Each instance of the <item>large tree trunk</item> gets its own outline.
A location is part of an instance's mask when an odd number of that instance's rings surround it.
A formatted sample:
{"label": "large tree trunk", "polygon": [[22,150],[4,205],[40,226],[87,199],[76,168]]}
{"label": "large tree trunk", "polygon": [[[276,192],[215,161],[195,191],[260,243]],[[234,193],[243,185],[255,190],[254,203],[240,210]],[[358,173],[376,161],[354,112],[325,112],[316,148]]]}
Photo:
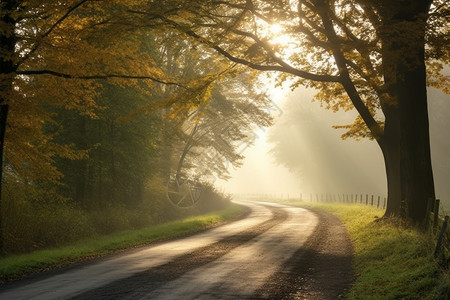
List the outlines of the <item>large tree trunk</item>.
{"label": "large tree trunk", "polygon": [[4,147],[5,135],[7,121],[8,109],[8,105],[3,103],[5,100],[0,98],[0,255],[3,250],[4,233],[3,224],[2,194],[3,172],[3,152]]}
{"label": "large tree trunk", "polygon": [[381,103],[386,117],[385,134],[379,142],[385,159],[388,184],[388,208],[386,214],[410,218],[415,224],[424,225],[427,218],[427,206],[429,199],[435,199],[434,184],[431,162],[426,88],[426,72],[424,60],[424,53],[426,17],[429,9],[430,1],[408,1],[401,3],[380,1],[380,11],[383,17],[380,35],[383,46],[383,62],[385,82],[389,96],[387,103]]}
{"label": "large tree trunk", "polygon": [[13,92],[13,82],[16,70],[16,66],[13,61],[15,53],[15,37],[14,33],[16,22],[12,15],[16,10],[19,1],[3,1],[0,9],[2,29],[0,35],[0,116],[0,253],[2,253],[4,237],[3,230],[3,222],[2,197],[3,163],[3,158],[5,135],[9,106],[8,101],[11,97]]}
{"label": "large tree trunk", "polygon": [[400,133],[400,122],[398,109],[394,107],[389,107],[384,109],[386,117],[384,133],[383,137],[378,141],[383,154],[387,180],[388,200],[385,215],[388,216],[394,216],[405,217],[406,215],[405,204],[402,197],[402,186],[400,162],[400,149],[401,147],[399,139]]}
{"label": "large tree trunk", "polygon": [[[402,145],[401,160],[402,171],[406,184],[404,191],[404,198],[407,202],[407,209],[408,215],[414,222],[423,224],[427,217],[427,208],[428,200],[435,198],[434,184],[431,161],[429,127],[426,88],[425,84],[426,80],[425,67],[422,60],[421,64],[412,70],[407,70],[401,74],[401,78],[398,79],[398,92],[399,106],[402,108],[401,113],[401,147]],[[423,51],[418,55],[423,57]]]}

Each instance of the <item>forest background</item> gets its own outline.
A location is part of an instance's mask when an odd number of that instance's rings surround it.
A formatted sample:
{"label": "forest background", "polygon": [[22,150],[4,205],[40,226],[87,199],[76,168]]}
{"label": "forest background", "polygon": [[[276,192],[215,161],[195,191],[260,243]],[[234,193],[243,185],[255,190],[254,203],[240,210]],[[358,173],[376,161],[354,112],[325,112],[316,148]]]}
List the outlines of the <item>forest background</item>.
{"label": "forest background", "polygon": [[253,142],[253,128],[271,125],[270,99],[258,89],[258,83],[252,79],[253,74],[227,62],[214,52],[195,48],[190,41],[180,37],[178,33],[153,26],[151,20],[137,18],[130,12],[139,1],[86,1],[1,1],[2,71],[2,116],[7,120],[5,128],[1,220],[2,254],[20,253],[61,245],[87,237],[146,226],[223,207],[229,204],[229,198],[221,193],[210,183],[212,178],[227,178],[229,164],[238,166],[242,158],[238,150]]}
{"label": "forest background", "polygon": [[[186,208],[195,205],[201,197],[207,197],[210,205],[225,203],[209,182],[228,176],[228,166],[239,166],[242,159],[241,150],[254,141],[253,128],[268,126],[273,122],[270,98],[264,93],[256,71],[279,71],[277,78],[280,84],[294,78],[292,90],[301,85],[318,89],[316,99],[332,111],[357,109],[359,113],[352,124],[336,127],[345,130],[344,138],[367,138],[376,140],[385,154],[389,192],[388,212],[424,224],[428,199],[422,196],[434,196],[433,178],[429,161],[428,116],[425,108],[425,53],[427,58],[428,84],[448,92],[448,77],[442,76],[442,61],[448,62],[448,37],[445,32],[448,9],[444,1],[436,1],[430,10],[431,1],[409,6],[397,6],[389,2],[355,1],[299,1],[297,12],[288,1],[259,1],[256,7],[252,1],[214,1],[205,6],[193,1],[96,1],[92,0],[50,1],[9,1],[1,1],[0,144],[3,163],[0,220],[0,245],[3,253],[26,251],[59,244],[82,237],[136,227],[169,219],[186,210],[172,209],[171,205]],[[288,38],[307,41],[303,44],[277,42],[276,25],[285,24]],[[420,86],[421,95],[408,102],[411,89]],[[415,169],[426,172],[426,185],[412,184],[422,177]],[[408,53],[414,60],[399,55],[402,48],[415,50]],[[380,19],[368,9],[366,5],[377,7]],[[299,19],[300,26],[291,25],[292,21]],[[290,52],[292,44],[299,49]],[[400,34],[408,28],[409,35]]]}

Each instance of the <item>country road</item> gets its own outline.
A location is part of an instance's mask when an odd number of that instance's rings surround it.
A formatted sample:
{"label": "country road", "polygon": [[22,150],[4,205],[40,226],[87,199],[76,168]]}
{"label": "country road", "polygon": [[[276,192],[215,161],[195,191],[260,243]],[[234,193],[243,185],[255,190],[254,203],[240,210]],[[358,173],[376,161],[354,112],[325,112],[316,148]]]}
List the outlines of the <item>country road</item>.
{"label": "country road", "polygon": [[251,213],[244,219],[211,229],[198,234],[120,254],[89,264],[83,264],[58,273],[0,287],[0,299],[183,299],[335,299],[344,293],[351,281],[351,245],[346,231],[338,219],[328,214],[279,204],[261,202],[235,201],[251,208]]}

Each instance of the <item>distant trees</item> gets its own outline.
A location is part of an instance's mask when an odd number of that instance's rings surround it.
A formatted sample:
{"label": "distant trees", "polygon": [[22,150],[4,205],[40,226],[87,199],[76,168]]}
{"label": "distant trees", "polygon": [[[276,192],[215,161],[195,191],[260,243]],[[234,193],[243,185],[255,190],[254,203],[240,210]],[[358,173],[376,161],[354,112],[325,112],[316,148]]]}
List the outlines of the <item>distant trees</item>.
{"label": "distant trees", "polygon": [[301,85],[318,89],[317,99],[321,100],[327,108],[335,110],[355,108],[359,114],[352,125],[338,127],[348,129],[343,137],[376,139],[384,156],[388,190],[388,202],[386,214],[410,219],[419,224],[425,224],[428,201],[435,197],[430,155],[426,87],[427,82],[425,60],[429,59],[429,83],[448,91],[448,80],[439,74],[441,63],[449,61],[448,36],[445,19],[448,14],[448,4],[439,0],[407,1],[323,0],[301,1],[218,1],[166,1],[167,13],[153,14],[151,10],[142,9],[139,14],[145,14],[151,19],[155,19],[195,40],[204,47],[212,48],[231,61],[261,71],[279,71],[279,83],[290,79],[292,88]]}
{"label": "distant trees", "polygon": [[[113,215],[126,227],[128,223],[147,224],[139,220],[131,220],[135,215],[144,219],[150,205],[160,210],[162,196],[175,161],[179,163],[179,173],[201,175],[202,162],[195,162],[194,153],[215,151],[211,171],[218,176],[227,171],[223,160],[222,167],[214,167],[220,158],[236,164],[240,157],[236,150],[240,143],[252,141],[248,137],[253,126],[270,125],[271,119],[258,105],[267,103],[268,99],[257,91],[245,92],[242,87],[253,85],[243,77],[237,78],[241,70],[210,51],[199,49],[172,30],[162,29],[159,22],[136,12],[149,1],[107,1],[75,0],[60,2],[30,1],[1,1],[0,6],[1,27],[0,34],[0,159],[3,163],[1,186],[7,188],[0,195],[7,196],[7,203],[0,200],[0,252],[5,238],[16,239],[11,232],[18,234],[21,211],[32,219],[33,214],[43,222],[54,222],[45,217],[52,207],[61,211],[61,228],[74,226],[84,232],[92,233],[80,208],[95,215],[97,211],[106,213],[93,218],[93,222],[102,223],[106,233],[116,227],[105,216]],[[209,125],[208,135],[195,136],[195,143],[186,147],[189,128],[195,122],[203,132]],[[82,223],[72,226],[66,214],[73,214]],[[225,128],[225,123],[234,112],[238,118]],[[208,197],[213,198],[214,189],[207,186]],[[222,113],[217,110],[228,105],[228,111]],[[182,160],[180,149],[187,149]],[[6,223],[10,232],[3,232]]]}
{"label": "distant trees", "polygon": [[[6,171],[0,173],[8,175],[10,180],[23,183],[29,188],[33,187],[41,189],[58,183],[64,175],[55,166],[55,160],[59,157],[69,159],[78,159],[88,154],[84,151],[77,151],[70,144],[60,144],[55,141],[55,133],[44,130],[47,124],[55,122],[53,113],[46,109],[51,106],[76,111],[85,116],[94,117],[99,107],[95,101],[103,86],[102,81],[107,81],[124,87],[152,89],[154,82],[163,82],[166,78],[153,63],[149,52],[139,38],[143,36],[143,29],[138,26],[130,27],[123,16],[118,17],[116,9],[119,2],[113,1],[100,2],[87,0],[57,2],[53,1],[47,2],[35,0],[27,1],[16,1],[8,0],[0,2],[0,66],[0,161],[5,161]],[[0,249],[2,248],[3,208],[0,200]]]}
{"label": "distant trees", "polygon": [[[149,180],[161,187],[170,175],[199,179],[205,175],[226,176],[226,164],[239,164],[239,145],[252,142],[252,126],[265,126],[271,123],[270,115],[263,110],[269,99],[254,85],[256,76],[243,67],[248,67],[260,71],[278,71],[280,84],[290,78],[293,87],[304,85],[319,89],[317,96],[330,109],[357,109],[360,115],[347,129],[346,137],[369,137],[377,141],[385,157],[389,195],[388,214],[411,218],[419,224],[425,219],[427,199],[435,196],[429,154],[428,127],[425,87],[425,56],[431,60],[428,83],[448,91],[447,79],[439,74],[441,63],[449,60],[445,18],[448,8],[444,1],[404,1],[401,5],[387,1],[328,0],[300,1],[179,1],[121,0],[19,1],[5,0],[0,3],[0,160],[4,165],[0,187],[7,183],[16,188],[7,191],[15,200],[27,197],[58,203],[71,202],[86,208],[102,208],[112,203],[128,207],[137,205]],[[3,242],[3,203],[0,199],[0,250]]]}
{"label": "distant trees", "polygon": [[118,204],[133,208],[143,200],[146,182],[156,173],[155,166],[159,153],[158,136],[162,121],[160,114],[154,113],[132,118],[129,116],[137,111],[149,100],[147,96],[132,88],[123,88],[105,83],[96,103],[103,108],[98,111],[95,118],[80,116],[78,112],[63,110],[59,110],[58,115],[55,119],[56,125],[52,126],[54,130],[59,132],[54,141],[64,144],[72,144],[74,149],[86,152],[85,156],[79,159],[58,159],[56,165],[63,174],[61,190],[62,194],[74,200],[87,209],[100,209],[113,204]]}
{"label": "distant trees", "polygon": [[[194,177],[200,178],[213,176],[223,178],[228,178],[228,169],[229,165],[239,166],[243,156],[238,152],[254,142],[254,133],[255,127],[266,127],[272,124],[272,117],[266,109],[270,108],[270,100],[266,94],[255,90],[254,86],[248,84],[248,77],[243,74],[237,77],[227,79],[219,83],[212,89],[209,101],[195,110],[188,119],[184,121],[181,127],[183,134],[182,138],[183,144],[176,169],[176,177],[179,178],[190,171]],[[192,167],[183,167],[187,165]]]}
{"label": "distant trees", "polygon": [[[239,152],[254,141],[253,131],[256,127],[269,126],[273,121],[270,113],[271,101],[258,84],[251,78],[255,75],[225,59],[213,51],[203,48],[196,49],[196,43],[188,39],[181,39],[180,34],[175,31],[167,31],[155,38],[160,45],[157,61],[164,73],[173,78],[182,78],[189,83],[189,89],[178,89],[174,86],[162,85],[159,94],[163,101],[149,104],[150,110],[168,103],[163,109],[164,134],[160,137],[164,164],[161,168],[162,175],[169,180],[169,190],[175,194],[180,190],[185,189],[184,185],[215,181],[216,177],[227,178],[229,165],[239,166],[243,157]],[[180,191],[180,199],[185,191]],[[168,140],[167,135],[173,136]]]}

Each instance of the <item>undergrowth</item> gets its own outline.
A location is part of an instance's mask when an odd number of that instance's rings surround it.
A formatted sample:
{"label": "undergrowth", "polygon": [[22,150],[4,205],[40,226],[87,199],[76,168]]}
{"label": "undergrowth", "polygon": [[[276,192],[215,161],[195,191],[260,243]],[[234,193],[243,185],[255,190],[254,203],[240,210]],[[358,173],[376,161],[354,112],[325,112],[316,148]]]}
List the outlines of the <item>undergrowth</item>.
{"label": "undergrowth", "polygon": [[72,263],[108,254],[121,250],[140,246],[159,241],[181,236],[207,228],[238,217],[246,211],[244,207],[233,204],[225,209],[218,211],[196,216],[192,216],[178,220],[135,230],[127,230],[107,235],[91,237],[62,247],[34,251],[30,253],[13,255],[0,258],[0,283],[15,280],[50,269],[65,266]]}
{"label": "undergrowth", "polygon": [[337,215],[345,225],[351,237],[354,249],[354,269],[355,277],[354,282],[346,297],[351,300],[362,299],[449,299],[450,287],[449,270],[441,268],[433,256],[435,244],[433,236],[397,220],[381,218],[384,212],[380,209],[362,205],[350,204],[320,204],[297,201],[291,201],[287,203],[302,206],[313,206]]}

